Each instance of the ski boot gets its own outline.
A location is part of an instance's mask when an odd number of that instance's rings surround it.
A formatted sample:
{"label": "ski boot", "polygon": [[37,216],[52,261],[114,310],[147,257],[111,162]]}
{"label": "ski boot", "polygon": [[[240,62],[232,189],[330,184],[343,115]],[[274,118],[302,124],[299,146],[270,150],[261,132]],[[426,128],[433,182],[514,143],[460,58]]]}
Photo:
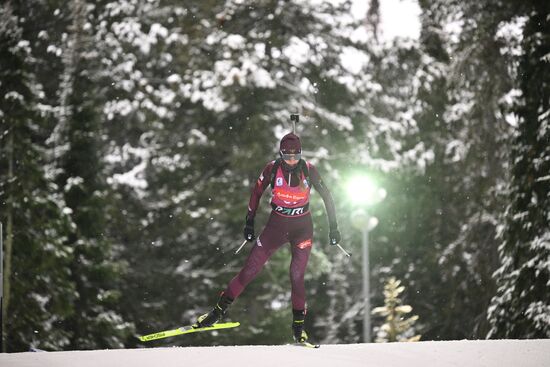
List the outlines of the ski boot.
{"label": "ski boot", "polygon": [[308,338],[307,334],[304,329],[304,325],[306,310],[293,310],[293,320],[292,324],[293,336],[296,343],[303,343],[307,342]]}
{"label": "ski boot", "polygon": [[209,312],[205,314],[198,317],[197,322],[192,327],[198,328],[209,327],[220,321],[226,313],[227,309],[231,304],[233,300],[222,292],[218,301],[214,308]]}

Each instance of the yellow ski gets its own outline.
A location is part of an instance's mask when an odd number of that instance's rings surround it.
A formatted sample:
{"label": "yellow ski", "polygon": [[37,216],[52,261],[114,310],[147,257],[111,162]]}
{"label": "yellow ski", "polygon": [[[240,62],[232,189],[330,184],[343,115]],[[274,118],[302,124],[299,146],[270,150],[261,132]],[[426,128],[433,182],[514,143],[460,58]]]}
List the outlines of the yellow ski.
{"label": "yellow ski", "polygon": [[188,334],[198,332],[238,327],[241,324],[238,322],[229,322],[225,323],[215,324],[209,327],[195,327],[191,325],[182,327],[176,329],[163,331],[139,337],[140,341],[145,342],[184,334]]}
{"label": "yellow ski", "polygon": [[298,342],[292,345],[296,346],[310,348],[316,349],[321,347],[320,346],[319,344],[314,344],[307,342]]}

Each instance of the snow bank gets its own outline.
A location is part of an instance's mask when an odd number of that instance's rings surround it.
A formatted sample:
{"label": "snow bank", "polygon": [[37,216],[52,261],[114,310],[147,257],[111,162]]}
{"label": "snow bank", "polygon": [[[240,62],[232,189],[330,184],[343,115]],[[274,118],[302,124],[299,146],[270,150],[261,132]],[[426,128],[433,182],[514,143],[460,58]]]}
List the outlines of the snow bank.
{"label": "snow bank", "polygon": [[550,366],[550,339],[545,340],[510,340],[429,342],[377,344],[324,345],[319,349],[312,349],[290,346],[239,346],[154,348],[146,349],[77,351],[69,352],[34,352],[7,354],[0,354],[0,366],[5,367],[99,367],[178,366],[216,367],[223,366],[256,367],[341,367],[357,366],[366,367],[445,367],[449,366],[466,367],[541,367]]}

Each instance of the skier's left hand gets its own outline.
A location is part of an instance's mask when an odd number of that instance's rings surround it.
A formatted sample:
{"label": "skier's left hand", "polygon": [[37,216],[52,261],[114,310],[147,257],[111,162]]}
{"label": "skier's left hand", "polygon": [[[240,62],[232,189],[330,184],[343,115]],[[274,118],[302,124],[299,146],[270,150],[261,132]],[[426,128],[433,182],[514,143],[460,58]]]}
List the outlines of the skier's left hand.
{"label": "skier's left hand", "polygon": [[329,244],[335,246],[339,244],[341,240],[341,236],[339,230],[336,228],[331,228],[329,234]]}
{"label": "skier's left hand", "polygon": [[253,218],[249,218],[248,215],[246,217],[244,230],[243,231],[244,237],[246,241],[254,241],[255,239],[254,224],[254,220]]}

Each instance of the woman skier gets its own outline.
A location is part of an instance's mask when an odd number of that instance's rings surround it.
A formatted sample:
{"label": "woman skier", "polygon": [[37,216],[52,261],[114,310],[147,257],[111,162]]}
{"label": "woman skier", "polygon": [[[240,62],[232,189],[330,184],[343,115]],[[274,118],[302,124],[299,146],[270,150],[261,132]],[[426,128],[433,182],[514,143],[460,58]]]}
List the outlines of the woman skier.
{"label": "woman skier", "polygon": [[290,265],[291,297],[293,312],[292,326],[294,339],[298,343],[304,343],[308,337],[304,329],[306,311],[304,275],[312,246],[313,232],[312,218],[309,209],[310,185],[314,187],[323,199],[329,220],[329,241],[331,245],[337,245],[341,238],[336,220],[334,203],[331,194],[322,181],[316,168],[311,164],[301,159],[301,141],[297,135],[290,133],[283,137],[280,143],[280,158],[267,164],[256,183],[250,198],[244,231],[244,236],[247,241],[252,241],[256,238],[254,233],[254,219],[260,198],[267,187],[271,185],[272,195],[271,203],[272,211],[267,223],[251,251],[242,269],[229,283],[215,306],[210,312],[199,317],[195,325],[197,327],[209,327],[222,319],[231,303],[241,294],[244,289],[258,274],[271,255],[284,244],[290,243],[292,256]]}

